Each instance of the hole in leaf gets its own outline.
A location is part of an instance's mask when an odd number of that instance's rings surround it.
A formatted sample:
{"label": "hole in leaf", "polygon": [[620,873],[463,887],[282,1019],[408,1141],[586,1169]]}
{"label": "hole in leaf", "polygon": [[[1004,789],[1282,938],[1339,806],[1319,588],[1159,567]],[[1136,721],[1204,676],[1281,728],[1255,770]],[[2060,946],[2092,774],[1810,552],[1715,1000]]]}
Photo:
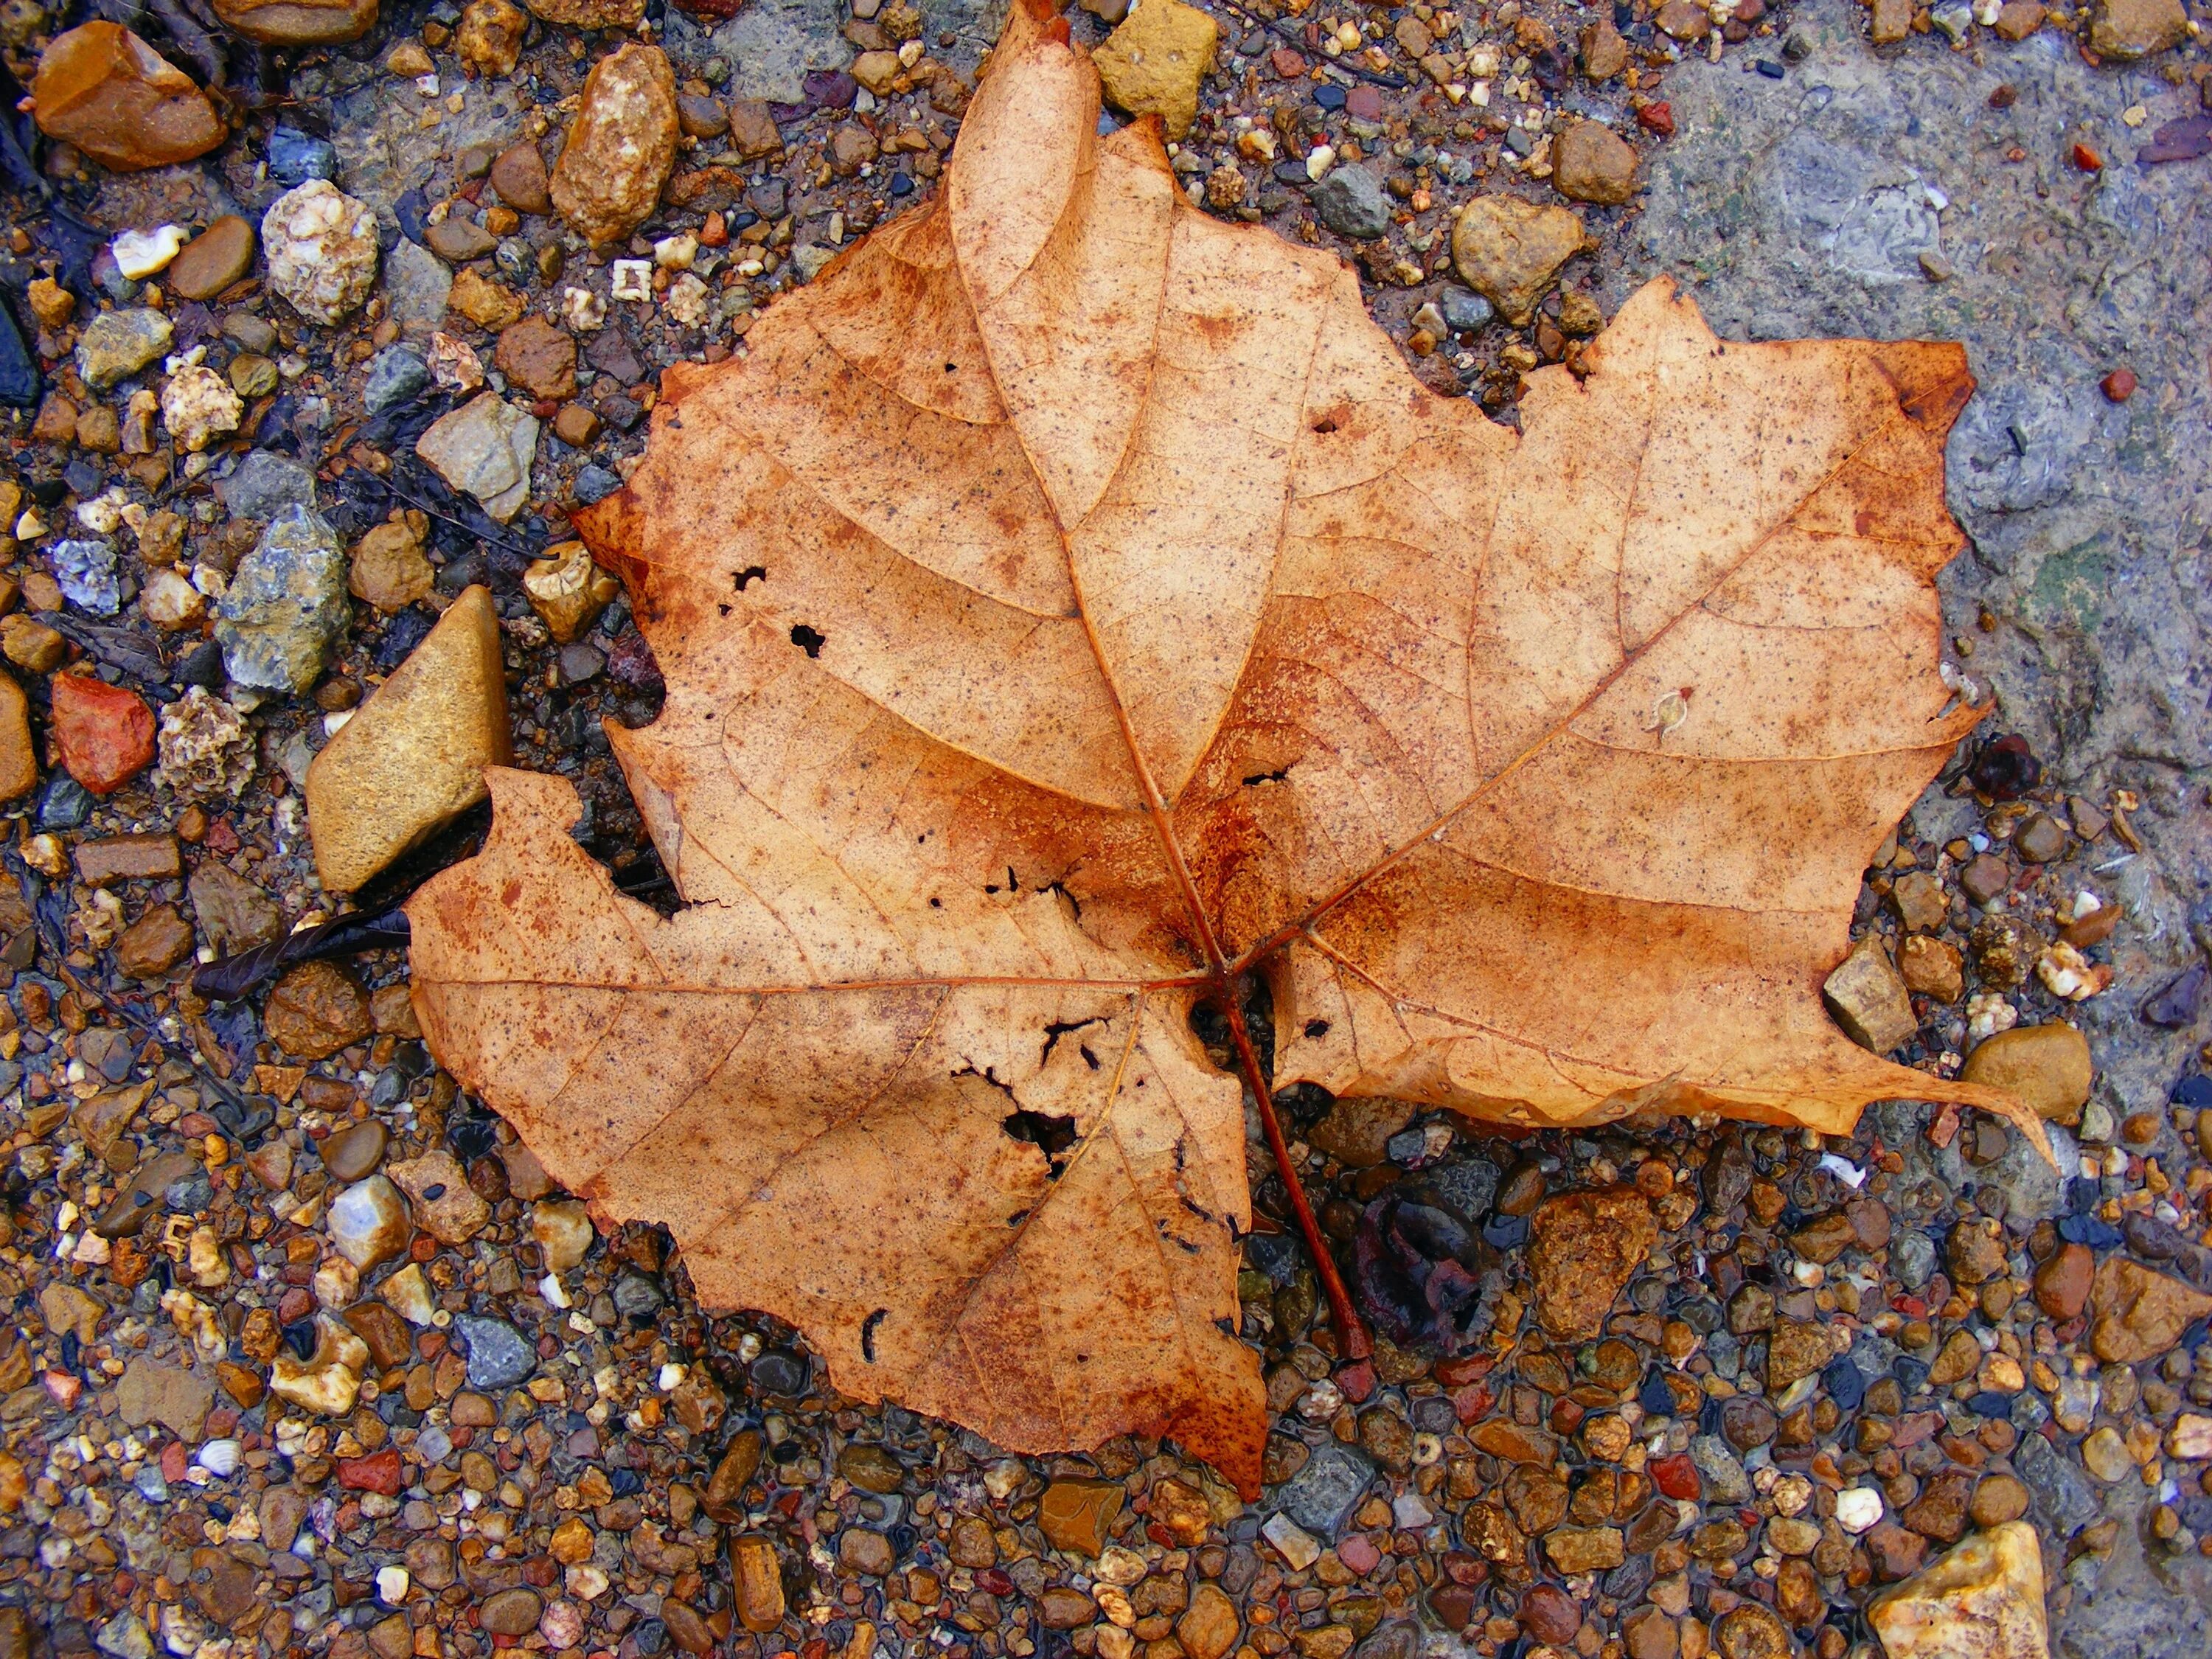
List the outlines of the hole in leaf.
{"label": "hole in leaf", "polygon": [[1057,1179],[1065,1168],[1064,1154],[1073,1146],[1078,1137],[1074,1116],[1042,1114],[1022,1108],[1002,1119],[1003,1131],[1012,1139],[1036,1146],[1048,1159],[1050,1178]]}
{"label": "hole in leaf", "polygon": [[792,643],[803,648],[811,659],[817,659],[827,638],[810,625],[799,623],[791,629],[789,636]]}
{"label": "hole in leaf", "polygon": [[1328,1020],[1317,1018],[1308,1021],[1304,1027],[1304,1035],[1310,1039],[1318,1039],[1325,1036],[1331,1028]]}
{"label": "hole in leaf", "polygon": [[765,581],[768,573],[763,565],[754,565],[732,573],[735,591],[743,592],[755,580]]}
{"label": "hole in leaf", "polygon": [[1243,778],[1243,787],[1250,787],[1264,783],[1285,781],[1289,768],[1285,768]]}
{"label": "hole in leaf", "polygon": [[874,1363],[877,1358],[874,1338],[876,1328],[888,1316],[888,1308],[878,1308],[870,1314],[864,1322],[860,1334],[861,1347],[864,1358],[868,1363]]}

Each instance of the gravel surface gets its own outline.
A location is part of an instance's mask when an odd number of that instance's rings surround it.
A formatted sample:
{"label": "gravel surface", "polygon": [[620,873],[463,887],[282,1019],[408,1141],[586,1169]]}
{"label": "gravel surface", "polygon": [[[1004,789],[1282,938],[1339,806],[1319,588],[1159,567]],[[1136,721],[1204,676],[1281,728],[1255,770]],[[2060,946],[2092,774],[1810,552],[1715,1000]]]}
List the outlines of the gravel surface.
{"label": "gravel surface", "polygon": [[[1844,1139],[1686,1122],[1515,1139],[1405,1104],[1285,1099],[1306,1181],[1347,1266],[1386,1340],[1373,1366],[1340,1364],[1310,1269],[1285,1231],[1255,1235],[1238,1286],[1276,1413],[1263,1498],[1247,1505],[1170,1444],[1119,1440],[1082,1457],[1016,1459],[951,1426],[836,1397],[792,1331],[699,1307],[659,1234],[606,1234],[423,1051],[386,910],[483,832],[431,775],[310,765],[339,732],[409,703],[423,750],[567,773],[587,803],[579,837],[640,898],[675,902],[599,729],[658,713],[659,676],[617,590],[566,547],[566,510],[619,487],[669,362],[726,357],[774,296],[933,188],[1000,14],[988,4],[755,0],[724,18],[596,0],[392,6],[349,44],[252,45],[358,8],[112,10],[222,98],[232,136],[179,163],[121,172],[134,144],[206,142],[189,83],[162,125],[78,111],[73,143],[13,118],[0,231],[0,780],[12,818],[0,891],[0,1655],[455,1656],[516,1646],[563,1654],[1188,1658],[1955,1653],[1959,1586],[2020,1614],[2012,1654],[2117,1656],[2202,1653],[2212,1636],[2212,1121],[2206,1001],[2212,295],[2204,21],[2153,0],[2069,15],[1801,0],[1794,8],[1531,4],[1437,10],[1214,4],[1219,56],[1174,161],[1195,201],[1345,254],[1414,374],[1510,421],[1523,372],[1565,361],[1642,280],[1673,272],[1729,338],[1850,334],[1961,339],[1982,386],[1952,439],[1952,507],[1973,540],[1942,580],[1957,666],[1997,708],[1869,870],[1860,911],[1877,994],[1908,1000],[1907,1063],[2002,1079],[2038,1102],[2063,1158],[2056,1177],[2002,1125],[1897,1103]],[[673,109],[641,179],[613,144],[561,166],[594,67],[643,38],[665,51]],[[21,0],[0,10],[0,50],[23,88],[82,12]],[[1578,214],[1544,267],[1502,268],[1466,228]],[[1474,1290],[1444,1327],[1413,1285],[1449,1257]],[[349,894],[325,890],[310,819],[348,830]],[[193,969],[327,922],[260,975]],[[1256,1210],[1279,1228],[1288,1206],[1254,1127]],[[1122,9],[1104,0],[1072,23],[1095,46]],[[1935,1645],[1911,1646],[1895,1609],[1925,1611]]]}

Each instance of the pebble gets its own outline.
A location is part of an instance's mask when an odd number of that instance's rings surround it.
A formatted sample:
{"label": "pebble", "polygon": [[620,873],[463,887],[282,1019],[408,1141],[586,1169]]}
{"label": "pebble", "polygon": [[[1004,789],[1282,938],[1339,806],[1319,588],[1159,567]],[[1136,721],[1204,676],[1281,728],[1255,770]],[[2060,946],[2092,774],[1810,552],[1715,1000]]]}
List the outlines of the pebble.
{"label": "pebble", "polygon": [[544,1611],[542,1599],[531,1589],[517,1588],[499,1591],[485,1599],[479,1610],[479,1623],[485,1632],[497,1637],[520,1638],[537,1631]]}
{"label": "pebble", "polygon": [[492,518],[503,524],[513,520],[527,500],[540,423],[523,409],[488,391],[433,423],[416,443],[416,454],[453,488],[477,496]]}
{"label": "pebble", "polygon": [[567,331],[534,315],[505,328],[500,335],[494,356],[495,366],[512,382],[542,401],[572,398],[577,390],[575,341]]}
{"label": "pebble", "polygon": [[2212,1298],[2177,1279],[2118,1256],[2111,1256],[2099,1267],[2091,1287],[2091,1346],[2099,1358],[2126,1365],[2160,1357],[2173,1348],[2188,1326],[2212,1313]]}
{"label": "pebble", "polygon": [[584,543],[571,541],[556,544],[524,572],[521,580],[526,596],[556,643],[566,645],[583,634],[621,592],[620,582],[598,568]]}
{"label": "pebble", "polygon": [[1608,1310],[1656,1240],[1650,1202],[1633,1188],[1620,1187],[1596,1192],[1565,1194],[1547,1200],[1534,1212],[1528,1261],[1534,1281],[1538,1321],[1548,1334],[1564,1340],[1580,1340],[1596,1335]]}
{"label": "pebble", "polygon": [[582,1264],[597,1237],[586,1206],[574,1200],[549,1200],[538,1203],[531,1212],[531,1231],[549,1271],[563,1273]]}
{"label": "pebble", "polygon": [[552,204],[574,229],[598,246],[627,237],[653,212],[673,163],[678,135],[674,75],[665,55],[654,46],[631,42],[599,60],[586,80],[576,117],[551,175],[549,194]]}
{"label": "pebble", "polygon": [[2020,1097],[2044,1119],[2071,1126],[2079,1124],[2094,1079],[2089,1043],[2079,1029],[2055,1020],[2045,1024],[2016,1026],[1988,1037],[1972,1050],[1960,1073],[1962,1080],[2006,1090]]}
{"label": "pebble", "polygon": [[1888,1054],[1910,1040],[1919,1028],[1907,990],[1879,936],[1871,933],[1862,938],[1844,961],[1825,981],[1822,990],[1829,1010],[1852,1040],[1878,1054]]}
{"label": "pebble", "polygon": [[310,961],[289,969],[269,993],[262,1022],[269,1037],[286,1054],[309,1061],[321,1060],[368,1037],[373,1030],[368,1000],[358,980],[349,969],[330,961]]}
{"label": "pebble", "polygon": [[416,1224],[443,1244],[462,1244],[476,1236],[490,1218],[490,1206],[469,1185],[465,1171],[449,1152],[441,1149],[429,1152],[416,1158],[392,1163],[386,1167],[391,1179],[410,1196]]}
{"label": "pebble", "polygon": [[513,752],[497,612],[488,588],[474,585],[463,592],[422,641],[315,757],[307,775],[305,795],[318,872],[329,890],[350,892],[459,814],[486,797],[483,768],[511,763]]}
{"label": "pebble", "polygon": [[352,41],[367,33],[378,20],[378,0],[211,0],[213,9],[224,24],[246,38],[265,45],[283,46],[315,46]]}
{"label": "pebble", "polygon": [[327,141],[281,124],[272,129],[267,149],[267,165],[270,176],[287,185],[296,185],[312,179],[329,180],[336,177],[337,161],[336,148]]}
{"label": "pebble", "polygon": [[374,286],[379,257],[374,210],[323,179],[312,179],[279,197],[263,216],[260,232],[270,288],[308,320],[328,326],[339,323],[365,303]]}
{"label": "pebble", "polygon": [[334,1245],[356,1268],[365,1273],[404,1251],[413,1234],[406,1204],[398,1188],[383,1175],[373,1175],[343,1189],[331,1202],[325,1224]]}
{"label": "pebble", "polygon": [[537,1353],[510,1322],[495,1318],[456,1315],[452,1327],[466,1355],[469,1385],[480,1389],[504,1389],[523,1382],[537,1370]]}
{"label": "pebble", "polygon": [[1205,12],[1176,0],[1149,0],[1132,11],[1091,56],[1109,101],[1132,116],[1158,116],[1164,137],[1171,142],[1184,139],[1196,120],[1199,84],[1215,64],[1220,26]]}
{"label": "pebble", "polygon": [[1584,247],[1588,240],[1581,220],[1571,209],[1534,204],[1508,195],[1474,198],[1458,216],[1452,233],[1451,259],[1462,279],[1495,306],[1510,325],[1522,325],[1552,285],[1562,264]]}
{"label": "pebble", "polygon": [[338,1418],[352,1411],[358,1395],[362,1373],[370,1361],[368,1348],[353,1333],[323,1312],[315,1316],[316,1343],[310,1358],[302,1361],[289,1352],[279,1352],[272,1362],[268,1387],[277,1397],[313,1414]]}
{"label": "pebble", "polygon": [[1586,119],[1571,122],[1553,139],[1553,180],[1555,189],[1572,199],[1603,205],[1618,205],[1627,202],[1633,193],[1637,160],[1635,151],[1603,123]]}
{"label": "pebble", "polygon": [[550,178],[542,155],[535,144],[526,142],[512,145],[492,162],[489,180],[500,200],[520,213],[547,216],[555,210],[550,192]]}
{"label": "pebble", "polygon": [[294,503],[277,511],[214,607],[216,639],[222,647],[227,672],[234,684],[295,694],[307,692],[321,675],[330,650],[343,635],[351,615],[346,596],[346,560],[336,534],[327,521],[310,508]]}
{"label": "pebble", "polygon": [[2121,61],[2130,61],[2155,55],[2181,45],[2191,33],[2189,20],[2179,0],[2099,0],[2088,31],[2088,46],[2103,58]]}
{"label": "pebble", "polygon": [[166,314],[141,307],[100,313],[88,322],[79,337],[76,355],[77,371],[88,386],[105,389],[138,373],[171,350],[174,337],[173,325]]}
{"label": "pebble", "polygon": [[1880,1492],[1871,1487],[1853,1486],[1836,1494],[1834,1514],[1838,1523],[1845,1532],[1856,1535],[1869,1530],[1881,1521],[1885,1509]]}
{"label": "pebble", "polygon": [[211,102],[190,77],[163,58],[137,34],[112,21],[93,21],[55,36],[40,56],[31,89],[35,123],[50,137],[69,143],[114,171],[129,172],[184,163],[222,143],[228,131]]}
{"label": "pebble", "polygon": [[54,543],[48,552],[54,568],[54,579],[64,600],[78,609],[99,616],[112,616],[119,610],[123,599],[114,545],[102,539],[71,538]]}
{"label": "pebble", "polygon": [[1372,240],[1387,234],[1391,222],[1389,201],[1374,174],[1363,166],[1349,165],[1335,167],[1310,193],[1316,214],[1330,230],[1350,239]]}
{"label": "pebble", "polygon": [[57,674],[51,682],[53,735],[62,763],[79,785],[95,795],[110,795],[144,769],[155,758],[156,734],[155,717],[144,700],[134,691],[80,674]]}
{"label": "pebble", "polygon": [[739,1621],[750,1632],[763,1633],[775,1630],[783,1620],[787,1604],[783,1591],[781,1565],[773,1541],[757,1533],[738,1534],[729,1544],[729,1559]]}
{"label": "pebble", "polygon": [[185,365],[167,380],[161,394],[161,421],[175,443],[188,454],[204,450],[215,438],[237,430],[245,410],[245,402],[222,375],[202,365]]}
{"label": "pebble", "polygon": [[412,401],[431,385],[431,374],[426,361],[418,350],[404,343],[395,343],[382,349],[371,360],[362,393],[364,405],[372,414]]}
{"label": "pebble", "polygon": [[251,222],[237,215],[224,215],[212,221],[185,246],[167,270],[167,286],[180,298],[201,301],[211,301],[252,272],[258,243]]}
{"label": "pebble", "polygon": [[420,510],[395,508],[386,521],[370,529],[355,548],[349,566],[348,587],[352,596],[387,612],[398,611],[428,598],[434,590],[435,572],[424,553],[429,520]]}
{"label": "pebble", "polygon": [[1050,1483],[1041,1498],[1037,1517],[1039,1528],[1052,1547],[1078,1556],[1094,1559],[1104,1547],[1109,1527],[1119,1515],[1127,1495],[1120,1482],[1063,1477]]}
{"label": "pebble", "polygon": [[2045,1659],[2051,1645],[2044,1606],[2042,1547],[2027,1522],[2008,1522],[1965,1540],[1908,1583],[1879,1595],[1867,1607],[1867,1620],[1890,1659],[1954,1659],[1969,1652],[1978,1659]]}
{"label": "pebble", "polygon": [[337,1131],[320,1142],[317,1149],[324,1168],[333,1179],[344,1182],[360,1182],[374,1172],[382,1161],[389,1140],[388,1133],[381,1121],[371,1119]]}

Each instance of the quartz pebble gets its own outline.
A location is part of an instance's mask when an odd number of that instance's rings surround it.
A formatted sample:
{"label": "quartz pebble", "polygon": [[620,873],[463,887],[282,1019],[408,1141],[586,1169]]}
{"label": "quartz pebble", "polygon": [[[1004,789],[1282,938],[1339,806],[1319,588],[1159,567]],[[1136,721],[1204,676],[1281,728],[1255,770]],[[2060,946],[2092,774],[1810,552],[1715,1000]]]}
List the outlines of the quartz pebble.
{"label": "quartz pebble", "polygon": [[374,284],[379,259],[374,214],[369,208],[324,179],[311,179],[277,198],[263,216],[260,232],[271,288],[304,317],[325,325],[338,324],[364,303]]}

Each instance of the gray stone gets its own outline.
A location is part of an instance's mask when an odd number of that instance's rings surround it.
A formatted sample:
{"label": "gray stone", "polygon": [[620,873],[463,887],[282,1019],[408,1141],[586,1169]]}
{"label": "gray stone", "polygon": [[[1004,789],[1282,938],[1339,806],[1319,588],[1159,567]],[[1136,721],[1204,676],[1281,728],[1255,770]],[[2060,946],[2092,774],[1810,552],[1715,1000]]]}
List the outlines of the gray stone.
{"label": "gray stone", "polygon": [[2030,1492],[2038,1516],[2062,1538],[2099,1516],[2103,1504],[2084,1472],[2037,1433],[2023,1437],[2013,1457],[2014,1468]]}
{"label": "gray stone", "polygon": [[384,286],[388,315],[407,337],[425,337],[442,325],[453,283],[453,271],[426,248],[403,237],[384,259]]}
{"label": "gray stone", "polygon": [[499,1319],[457,1314],[452,1326],[466,1353],[468,1382],[471,1387],[481,1389],[507,1388],[520,1382],[533,1373],[538,1364],[536,1351],[511,1324]]}
{"label": "gray stone", "polygon": [[248,453],[229,475],[216,481],[214,487],[219,503],[231,516],[267,522],[289,506],[313,509],[319,502],[313,471],[298,462],[263,450]]}
{"label": "gray stone", "polygon": [[477,496],[490,516],[502,523],[512,520],[527,500],[539,422],[523,409],[488,391],[433,423],[416,443],[416,453],[453,488]]}
{"label": "gray stone", "polygon": [[1362,166],[1339,166],[1310,191],[1310,200],[1316,214],[1328,228],[1349,239],[1372,240],[1385,235],[1390,225],[1390,204],[1376,178]]}
{"label": "gray stone", "polygon": [[2012,1130],[2007,1151],[1996,1161],[1977,1170],[1972,1178],[2001,1190],[2006,1194],[2008,1222],[2022,1225],[2057,1218],[2065,1212],[2064,1186],[2058,1170],[2078,1171],[2081,1152],[2073,1137],[2063,1125],[2046,1121],[2044,1126],[2059,1168],[2056,1170],[2018,1130]]}
{"label": "gray stone", "polygon": [[397,404],[410,402],[429,386],[431,378],[426,362],[417,350],[401,343],[386,348],[371,359],[363,392],[364,405],[372,414]]}
{"label": "gray stone", "polygon": [[1345,1444],[1332,1443],[1317,1449],[1301,1471],[1269,1494],[1268,1508],[1284,1512],[1301,1528],[1327,1541],[1333,1539],[1375,1478],[1375,1464],[1362,1453]]}
{"label": "gray stone", "polygon": [[1937,1259],[1937,1247],[1932,1237],[1916,1229],[1899,1232],[1893,1239],[1890,1248],[1891,1269],[1899,1282],[1908,1291],[1917,1291],[1926,1287],[1934,1272]]}
{"label": "gray stone", "polygon": [[1441,313],[1448,328],[1457,333],[1475,331],[1487,326],[1495,315],[1494,307],[1486,298],[1468,289],[1448,286],[1441,297]]}
{"label": "gray stone", "polygon": [[105,539],[75,538],[56,542],[50,550],[55,579],[67,601],[82,610],[101,616],[113,616],[120,607],[121,599],[115,548]]}
{"label": "gray stone", "polygon": [[95,1647],[112,1659],[152,1659],[154,1646],[149,1631],[142,1619],[127,1610],[101,1626],[94,1639]]}
{"label": "gray stone", "polygon": [[237,684],[291,693],[305,693],[321,674],[329,649],[343,635],[351,613],[346,593],[347,562],[335,531],[319,514],[297,505],[283,508],[271,520],[254,550],[241,562],[228,589],[215,607],[216,635],[229,678]]}
{"label": "gray stone", "polygon": [[164,313],[144,307],[100,313],[85,325],[76,348],[77,369],[88,386],[101,390],[136,374],[167,353],[173,338],[173,326]]}
{"label": "gray stone", "polygon": [[612,1286],[611,1296],[617,1312],[627,1319],[651,1316],[660,1307],[664,1299],[659,1289],[648,1279],[639,1273],[625,1273],[618,1277]]}
{"label": "gray stone", "polygon": [[1743,1466],[1724,1439],[1716,1435],[1700,1435],[1692,1438],[1689,1455],[1703,1482],[1706,1501],[1720,1504],[1738,1504],[1750,1502],[1753,1489]]}
{"label": "gray stone", "polygon": [[714,55],[735,66],[728,90],[731,97],[796,104],[805,100],[804,76],[811,70],[843,68],[853,59],[853,50],[839,33],[843,19],[838,8],[821,4],[818,0],[753,0],[735,16],[714,29],[704,43]]}

